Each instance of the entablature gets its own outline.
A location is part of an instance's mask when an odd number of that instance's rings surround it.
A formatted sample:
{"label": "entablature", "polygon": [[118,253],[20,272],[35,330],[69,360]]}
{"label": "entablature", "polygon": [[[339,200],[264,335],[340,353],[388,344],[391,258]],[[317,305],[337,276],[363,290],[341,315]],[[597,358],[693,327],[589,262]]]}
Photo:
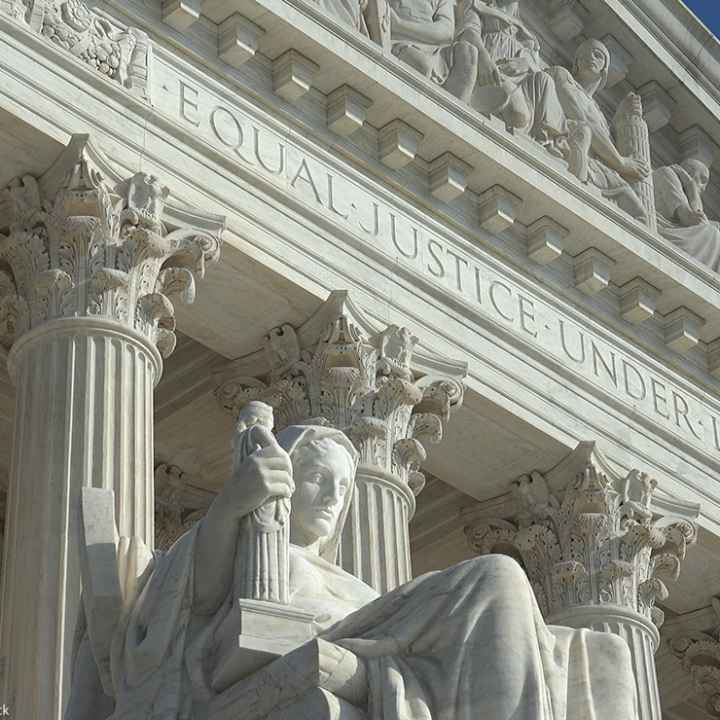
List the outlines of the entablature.
{"label": "entablature", "polygon": [[[553,436],[572,435],[585,407],[599,405],[612,416],[612,442],[625,442],[628,425],[636,429],[639,444],[666,444],[665,468],[682,452],[701,468],[716,467],[717,380],[710,374],[707,342],[717,335],[712,315],[720,305],[718,276],[676,251],[582,186],[561,168],[548,165],[538,146],[507,134],[496,122],[457,106],[456,123],[483,148],[486,187],[464,192],[449,203],[431,193],[430,165],[420,157],[397,171],[380,162],[378,132],[368,123],[350,139],[328,130],[325,94],[311,88],[293,105],[272,91],[272,65],[260,56],[236,71],[199,51],[181,56],[158,17],[146,26],[154,38],[153,107],[14,21],[0,20],[8,61],[2,93],[4,108],[22,107],[25,119],[51,128],[54,135],[90,128],[108,142],[108,154],[119,164],[172,176],[176,196],[191,203],[202,195],[204,205],[229,215],[224,287],[210,291],[214,301],[223,296],[225,306],[236,301],[238,278],[231,263],[246,252],[262,259],[270,257],[284,277],[304,274],[306,286],[319,297],[333,287],[361,287],[376,294],[376,312],[404,313],[412,322],[434,328],[452,357],[472,356],[470,386],[476,394],[503,393],[515,404],[513,393],[536,394],[537,387],[573,389],[541,402],[556,405],[546,416],[569,418]],[[363,90],[392,95],[382,84],[390,71],[407,74],[414,97],[447,96],[389,57],[375,69],[379,81]],[[232,334],[246,328],[237,322],[212,332],[228,335],[213,348],[231,358]],[[636,250],[601,248],[622,221],[626,229],[617,236]],[[544,194],[549,177],[564,185],[563,203]],[[404,153],[409,135],[395,122],[393,132],[400,141],[395,156]],[[574,232],[562,221],[566,205],[578,208]],[[431,104],[438,139],[445,108]],[[195,319],[188,333],[203,340],[208,334]],[[488,387],[503,372],[511,390]],[[622,375],[625,366],[643,369],[642,382],[628,369],[629,380]],[[693,492],[715,488],[700,488],[690,468],[682,482],[695,480]],[[376,102],[367,112],[396,112]],[[22,66],[29,71],[22,79],[11,70]],[[536,259],[547,255],[560,257],[544,265]],[[624,317],[648,317],[637,326]],[[521,182],[520,195],[505,186]],[[644,381],[642,404],[634,396]],[[479,276],[483,303],[475,297]],[[243,132],[231,143],[227,132]],[[584,341],[583,367],[577,368]],[[644,283],[628,283],[640,274]]]}
{"label": "entablature", "polygon": [[[242,118],[233,113],[246,111],[232,90],[240,89],[307,138],[311,138],[442,221],[450,222],[494,252],[503,252],[509,240],[533,260],[534,274],[555,274],[546,264],[570,265],[575,287],[588,294],[609,288],[614,297],[597,299],[618,306],[619,321],[641,322],[653,316],[657,335],[667,334],[669,345],[675,349],[700,348],[699,366],[714,373],[716,368],[714,340],[720,336],[720,276],[608,202],[593,188],[580,182],[533,140],[508,133],[500,119],[479,114],[372,42],[335,22],[304,1],[271,0],[240,7],[237,2],[203,3],[203,17],[180,32],[162,22],[162,7],[122,3],[127,22],[140,23],[156,40],[155,106],[193,130],[202,124],[232,156],[234,138],[243,131]],[[235,28],[243,62],[227,63],[217,41],[241,8],[247,21],[262,29],[251,48],[247,23]],[[686,128],[680,154],[712,160],[717,150],[709,134],[697,127]],[[182,67],[181,54],[213,70],[226,90],[216,94],[207,79]],[[653,151],[664,163],[677,159],[677,131],[664,126],[666,136]],[[651,103],[666,92],[658,83],[644,92],[654,119],[665,115]],[[608,96],[608,103],[631,87],[626,77],[617,81]],[[678,314],[684,316],[681,343],[675,343]],[[120,10],[118,2],[104,4],[113,14]]]}

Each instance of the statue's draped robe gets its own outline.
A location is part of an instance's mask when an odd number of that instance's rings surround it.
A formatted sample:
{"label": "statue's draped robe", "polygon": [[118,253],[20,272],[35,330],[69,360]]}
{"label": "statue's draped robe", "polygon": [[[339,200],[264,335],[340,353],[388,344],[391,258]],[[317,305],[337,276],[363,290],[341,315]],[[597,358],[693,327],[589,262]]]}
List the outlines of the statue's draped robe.
{"label": "statue's draped robe", "polygon": [[[565,67],[551,67],[547,71],[554,79],[558,97],[568,120],[589,123],[611,142],[613,137],[610,126],[604,113],[593,96],[588,93]],[[588,180],[599,189],[604,197],[610,200],[634,217],[643,217],[644,210],[637,195],[630,185],[615,169],[611,168],[591,151],[588,160]]]}
{"label": "statue's draped robe", "polygon": [[[458,5],[459,22],[457,36],[461,37],[465,30],[472,29],[483,38],[484,45],[491,59],[496,63],[501,63],[499,70],[501,77],[515,86],[517,92],[522,92],[530,117],[527,126],[521,129],[538,142],[545,142],[566,132],[565,117],[550,76],[540,70],[539,44],[534,35],[520,22],[517,10],[505,20],[495,9],[494,14],[488,14],[485,3],[474,0],[462,0]],[[503,60],[526,59],[530,68],[526,71],[511,74],[502,64]],[[482,112],[488,111],[475,101],[474,105]]]}
{"label": "statue's draped robe", "polygon": [[[514,560],[501,556],[488,556],[420,577],[392,592],[372,600],[374,592],[360,581],[323,560],[294,547],[293,604],[317,612],[319,636],[347,648],[366,661],[369,683],[368,720],[580,720],[630,720],[636,716],[633,676],[628,647],[620,638],[604,633],[545,626],[524,572]],[[151,576],[117,634],[113,660],[117,704],[113,720],[188,720],[207,700],[207,676],[211,669],[205,650],[208,637],[229,609],[231,598],[211,617],[192,614],[195,531],[188,532],[166,555],[159,558]],[[360,604],[361,608],[332,624],[341,615]]]}
{"label": "statue's draped robe", "polygon": [[690,226],[682,225],[677,216],[678,209],[683,207],[702,212],[703,208],[700,190],[687,172],[679,165],[661,167],[653,172],[656,209],[658,216],[658,230],[661,235],[704,264],[717,271],[720,267],[720,225],[713,221]]}

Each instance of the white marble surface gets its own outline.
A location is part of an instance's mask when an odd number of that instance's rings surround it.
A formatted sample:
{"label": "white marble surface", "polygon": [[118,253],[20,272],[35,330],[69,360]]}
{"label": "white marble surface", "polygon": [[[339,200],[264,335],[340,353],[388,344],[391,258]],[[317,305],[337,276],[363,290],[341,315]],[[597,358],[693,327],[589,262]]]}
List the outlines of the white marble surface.
{"label": "white marble surface", "polygon": [[[608,634],[545,626],[525,573],[515,561],[498,555],[477,559],[414,580],[382,596],[332,563],[351,499],[356,452],[340,431],[318,426],[289,426],[274,439],[267,429],[256,425],[252,436],[257,445],[249,455],[241,450],[232,476],[197,528],[183,536],[164,557],[157,558],[144,589],[125,599],[125,609],[118,614],[111,662],[115,717],[132,720],[154,717],[160,708],[174,715],[193,702],[196,712],[220,720],[240,711],[254,718],[284,717],[281,712],[320,713],[319,717],[362,717],[362,712],[388,720],[407,718],[469,720],[481,711],[495,718],[559,719],[593,715],[607,720],[634,716],[636,699],[627,644]],[[292,496],[290,586],[290,602],[285,612],[272,602],[262,623],[232,628],[234,550],[237,540],[237,520],[280,496]],[[309,613],[317,639],[256,670],[245,665],[246,677],[225,678],[220,686],[211,680],[213,663],[224,662],[218,640],[233,632],[252,633],[254,649],[263,650],[263,628],[274,630],[265,643],[272,655],[283,626],[280,619],[298,611]],[[89,542],[114,532],[112,514],[94,512],[98,503],[85,504]],[[98,705],[89,698],[75,703],[69,720],[90,720]],[[88,546],[89,578],[109,566]],[[94,671],[91,663],[76,668],[81,695]],[[240,544],[237,553],[253,552],[253,548]],[[100,600],[105,583],[94,584]],[[176,674],[185,663],[190,676]]]}

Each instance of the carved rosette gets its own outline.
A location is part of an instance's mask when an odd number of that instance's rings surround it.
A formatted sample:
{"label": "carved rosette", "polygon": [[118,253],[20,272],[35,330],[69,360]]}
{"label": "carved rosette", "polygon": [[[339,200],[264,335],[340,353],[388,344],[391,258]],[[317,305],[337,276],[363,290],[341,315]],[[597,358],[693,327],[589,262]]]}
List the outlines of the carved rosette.
{"label": "carved rosette", "polygon": [[345,431],[360,452],[360,464],[379,468],[397,477],[416,494],[423,488],[424,478],[419,468],[426,458],[426,444],[440,442],[452,407],[460,404],[463,394],[462,384],[456,379],[417,375],[411,368],[413,349],[418,340],[406,329],[391,325],[381,332],[368,337],[345,315],[340,315],[326,327],[314,349],[302,351],[296,331],[288,324],[273,330],[266,336],[265,353],[271,370],[265,379],[233,377],[218,387],[217,396],[223,406],[236,416],[248,401],[259,400],[273,406],[277,430],[312,419]]}
{"label": "carved rosette", "polygon": [[167,189],[153,176],[139,173],[125,181],[111,182],[102,175],[86,137],[77,135],[53,167],[39,179],[28,175],[14,180],[0,194],[0,343],[9,348],[17,338],[53,319],[87,317],[114,320],[136,331],[153,343],[164,357],[170,354],[175,347],[173,295],[190,304],[195,298],[195,279],[204,275],[206,264],[219,258],[219,234],[223,223],[218,220],[210,231],[187,227],[173,229],[166,212]]}
{"label": "carved rosette", "polygon": [[[509,552],[522,562],[545,618],[550,620],[574,607],[611,605],[631,610],[660,626],[664,613],[654,605],[668,596],[668,590],[662,578],[676,580],[688,545],[695,543],[697,531],[693,521],[657,518],[650,506],[657,482],[635,469],[623,478],[612,471],[591,443],[581,443],[571,456],[547,477],[535,472],[516,481],[513,490],[516,512],[512,520],[483,521],[466,529],[470,544],[478,553]],[[572,470],[575,474],[564,483],[562,476]]]}
{"label": "carved rosette", "polygon": [[84,0],[0,0],[0,10],[46,38],[110,79],[118,82],[133,94],[148,100],[150,96],[149,76],[152,59],[152,47],[148,35],[136,28],[123,29],[115,26],[92,10]]}

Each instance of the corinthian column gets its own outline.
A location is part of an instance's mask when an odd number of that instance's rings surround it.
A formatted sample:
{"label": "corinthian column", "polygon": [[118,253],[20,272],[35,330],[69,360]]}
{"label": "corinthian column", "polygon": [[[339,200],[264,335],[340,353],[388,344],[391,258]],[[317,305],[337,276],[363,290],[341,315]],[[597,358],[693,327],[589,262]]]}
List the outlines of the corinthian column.
{"label": "corinthian column", "polygon": [[631,651],[638,695],[640,720],[662,720],[654,656],[659,646],[659,628],[664,613],[654,604],[667,598],[668,591],[661,577],[677,578],[688,545],[696,541],[696,526],[686,518],[658,517],[652,501],[657,483],[646,475],[634,470],[624,477],[614,471],[592,443],[582,442],[565,460],[545,475],[535,472],[516,481],[512,493],[512,520],[492,520],[485,517],[471,521],[466,529],[470,544],[479,553],[508,552],[523,564],[547,623],[610,632],[623,637],[628,643]]}
{"label": "corinthian column", "polygon": [[452,408],[462,401],[465,365],[415,352],[416,340],[407,329],[392,325],[380,330],[373,328],[347,298],[347,293],[333,293],[319,311],[298,331],[286,324],[269,332],[263,351],[237,361],[223,376],[217,395],[224,407],[236,415],[249,400],[261,400],[274,407],[276,430],[295,423],[320,422],[341,429],[348,435],[360,453],[354,498],[341,542],[339,564],[383,594],[412,578],[408,527],[415,510],[415,498],[425,483],[419,468],[426,458],[426,445],[440,442]]}
{"label": "corinthian column", "polygon": [[[168,192],[154,177],[138,174],[124,181],[117,177],[84,136],[75,136],[52,167],[40,179],[28,176],[16,180],[2,193],[0,211],[0,342],[10,350],[8,364],[16,389],[15,428],[9,486],[0,648],[5,672],[0,695],[16,717],[26,720],[60,720],[68,698],[73,648],[80,607],[80,499],[83,486],[113,489],[119,534],[138,538],[153,549],[153,389],[160,377],[163,358],[174,350],[174,308],[168,296],[178,293],[186,302],[194,299],[196,277],[202,277],[206,263],[218,257],[220,222],[174,209],[165,202]],[[191,219],[204,222],[204,230],[187,227]]]}

